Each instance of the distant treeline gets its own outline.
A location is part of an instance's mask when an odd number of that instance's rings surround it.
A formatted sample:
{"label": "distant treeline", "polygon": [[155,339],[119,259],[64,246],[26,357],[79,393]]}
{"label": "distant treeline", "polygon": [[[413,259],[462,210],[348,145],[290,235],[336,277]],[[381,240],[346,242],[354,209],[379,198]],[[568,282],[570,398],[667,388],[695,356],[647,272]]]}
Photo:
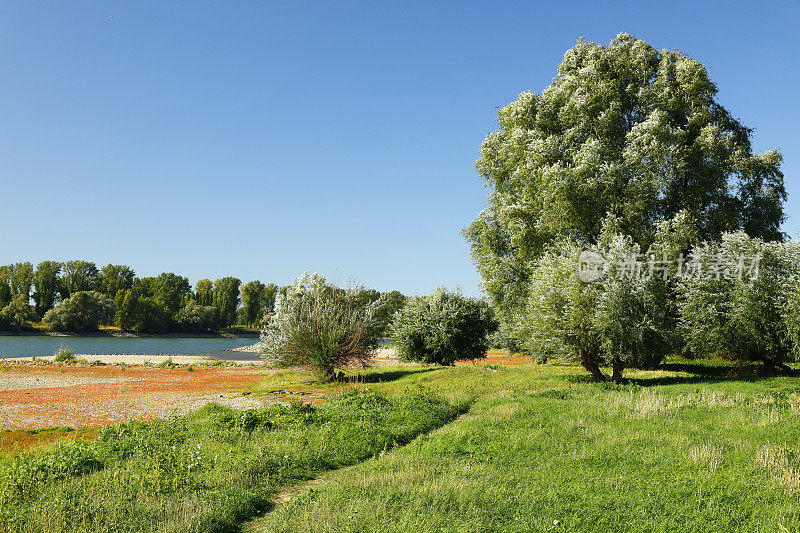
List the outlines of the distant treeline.
{"label": "distant treeline", "polygon": [[[192,333],[213,332],[230,326],[259,327],[273,310],[276,297],[285,288],[255,280],[244,284],[236,277],[226,277],[215,280],[200,279],[193,288],[187,278],[174,273],[163,273],[155,277],[136,277],[134,269],[126,265],[107,265],[99,269],[93,262],[76,260],[67,262],[43,261],[35,267],[28,261],[0,267],[0,329],[16,331],[25,328],[28,323],[41,321],[52,331],[83,332],[97,330],[100,325],[112,325],[126,331],[149,333],[185,332]],[[386,296],[391,303],[387,306],[385,322],[389,322],[392,313],[404,303],[405,297],[396,290]],[[365,288],[362,292],[365,302],[376,300],[382,293]]]}

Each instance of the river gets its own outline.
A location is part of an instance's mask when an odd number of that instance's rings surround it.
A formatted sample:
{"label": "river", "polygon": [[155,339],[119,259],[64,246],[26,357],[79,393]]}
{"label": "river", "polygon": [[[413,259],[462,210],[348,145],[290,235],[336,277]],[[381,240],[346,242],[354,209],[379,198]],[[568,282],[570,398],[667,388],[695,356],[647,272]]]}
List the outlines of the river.
{"label": "river", "polygon": [[100,354],[130,354],[153,355],[159,354],[178,355],[205,355],[223,359],[240,360],[259,359],[256,354],[244,352],[224,352],[231,349],[255,344],[259,338],[190,337],[104,337],[56,336],[24,336],[2,335],[0,339],[0,357],[8,358],[52,355],[62,346],[70,348],[77,354],[95,355]]}

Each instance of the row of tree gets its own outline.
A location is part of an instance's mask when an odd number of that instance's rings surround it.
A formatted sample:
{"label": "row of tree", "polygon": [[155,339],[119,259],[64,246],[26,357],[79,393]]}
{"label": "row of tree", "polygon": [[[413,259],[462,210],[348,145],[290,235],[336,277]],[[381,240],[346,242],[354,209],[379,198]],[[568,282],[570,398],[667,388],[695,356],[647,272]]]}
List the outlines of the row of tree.
{"label": "row of tree", "polygon": [[107,265],[99,269],[93,262],[75,260],[66,262],[43,261],[35,267],[28,261],[0,267],[0,329],[20,329],[26,322],[40,320],[55,331],[86,331],[97,329],[98,325],[113,324],[124,330],[157,333],[176,331],[204,332],[234,325],[253,327],[259,326],[265,315],[271,312],[279,289],[275,284],[266,285],[258,280],[243,284],[238,278],[228,277],[215,280],[202,279],[192,288],[188,278],[172,273],[163,273],[155,277],[136,277],[134,269],[126,265]]}
{"label": "row of tree", "polygon": [[[244,284],[237,278],[226,277],[215,280],[201,279],[192,287],[188,278],[172,273],[163,273],[155,277],[137,277],[133,269],[126,265],[107,265],[99,269],[94,263],[85,261],[43,261],[35,267],[28,261],[0,267],[0,330],[20,330],[27,322],[42,321],[50,330],[82,332],[97,330],[100,325],[113,325],[123,330],[147,333],[187,332],[196,333],[215,331],[229,326],[260,327],[266,317],[273,312],[276,297],[287,292],[288,288],[255,280]],[[398,291],[382,294],[376,290],[359,288],[357,298],[366,304],[382,298],[386,301],[377,318],[383,335],[393,314],[405,302],[405,296]]]}

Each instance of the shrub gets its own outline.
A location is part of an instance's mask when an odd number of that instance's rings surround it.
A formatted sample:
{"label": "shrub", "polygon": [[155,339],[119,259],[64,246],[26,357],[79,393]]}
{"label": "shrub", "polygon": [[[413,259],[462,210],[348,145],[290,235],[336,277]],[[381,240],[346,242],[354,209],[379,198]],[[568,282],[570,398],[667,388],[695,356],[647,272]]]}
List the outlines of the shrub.
{"label": "shrub", "polygon": [[408,300],[403,308],[396,313],[392,326],[393,339],[401,359],[431,364],[451,365],[460,360],[472,360],[484,357],[488,348],[487,335],[495,331],[498,326],[491,310],[485,302],[464,297],[458,292],[450,292],[443,288],[439,288],[427,297],[415,297]]}
{"label": "shrub", "polygon": [[62,345],[54,354],[55,357],[54,362],[76,362],[75,352],[70,348]]}
{"label": "shrub", "polygon": [[276,366],[306,366],[312,368],[325,379],[332,379],[336,371],[352,363],[369,364],[377,346],[379,330],[375,318],[383,303],[383,299],[365,304],[359,298],[361,287],[342,289],[326,283],[324,278],[316,274],[304,275],[278,296],[273,315],[262,331],[262,357],[269,364]]}
{"label": "shrub", "polygon": [[602,338],[605,362],[613,367],[613,381],[621,382],[623,367],[655,369],[675,343],[676,322],[668,313],[669,288],[666,280],[656,275],[640,276],[621,276],[619,270],[625,268],[626,258],[641,257],[640,248],[629,238],[614,235],[604,250],[604,255],[609,264],[609,272],[600,282],[601,288],[593,320]]}
{"label": "shrub", "polygon": [[107,296],[95,291],[80,291],[60,303],[54,308],[45,313],[43,321],[51,330],[58,331],[84,332],[97,330],[100,324],[109,322],[113,316],[113,303]]}
{"label": "shrub", "polygon": [[177,313],[175,319],[179,328],[184,331],[195,333],[201,333],[209,331],[214,331],[219,328],[217,308],[210,306],[202,306],[193,300],[189,300],[186,306]]}

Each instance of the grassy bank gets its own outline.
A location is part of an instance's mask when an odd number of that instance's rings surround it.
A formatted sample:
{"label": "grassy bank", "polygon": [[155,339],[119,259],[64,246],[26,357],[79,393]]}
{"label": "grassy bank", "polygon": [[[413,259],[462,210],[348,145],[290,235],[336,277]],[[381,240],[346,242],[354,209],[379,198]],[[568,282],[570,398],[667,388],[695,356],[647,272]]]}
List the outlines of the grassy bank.
{"label": "grassy bank", "polygon": [[19,455],[0,461],[0,531],[235,531],[241,521],[270,509],[270,499],[279,487],[313,477],[320,472],[352,464],[406,443],[419,434],[452,420],[467,404],[455,405],[423,391],[391,398],[368,390],[338,396],[318,408],[300,404],[241,412],[211,405],[193,414],[162,423],[134,423],[105,427],[94,442],[61,445],[50,451]]}
{"label": "grassy bank", "polygon": [[[14,531],[305,531],[800,531],[800,384],[793,378],[761,378],[725,363],[671,360],[660,371],[630,373],[631,382],[623,387],[588,383],[581,368],[566,365],[484,366],[373,369],[365,374],[361,392],[339,395],[316,408],[298,405],[241,413],[214,406],[162,424],[134,423],[106,428],[96,440],[3,460],[0,515]],[[317,388],[302,371],[271,374],[253,394]],[[270,502],[275,494],[295,484],[297,497],[276,506]],[[305,489],[302,482],[324,474],[321,483]],[[332,393],[342,384],[327,384]]]}

